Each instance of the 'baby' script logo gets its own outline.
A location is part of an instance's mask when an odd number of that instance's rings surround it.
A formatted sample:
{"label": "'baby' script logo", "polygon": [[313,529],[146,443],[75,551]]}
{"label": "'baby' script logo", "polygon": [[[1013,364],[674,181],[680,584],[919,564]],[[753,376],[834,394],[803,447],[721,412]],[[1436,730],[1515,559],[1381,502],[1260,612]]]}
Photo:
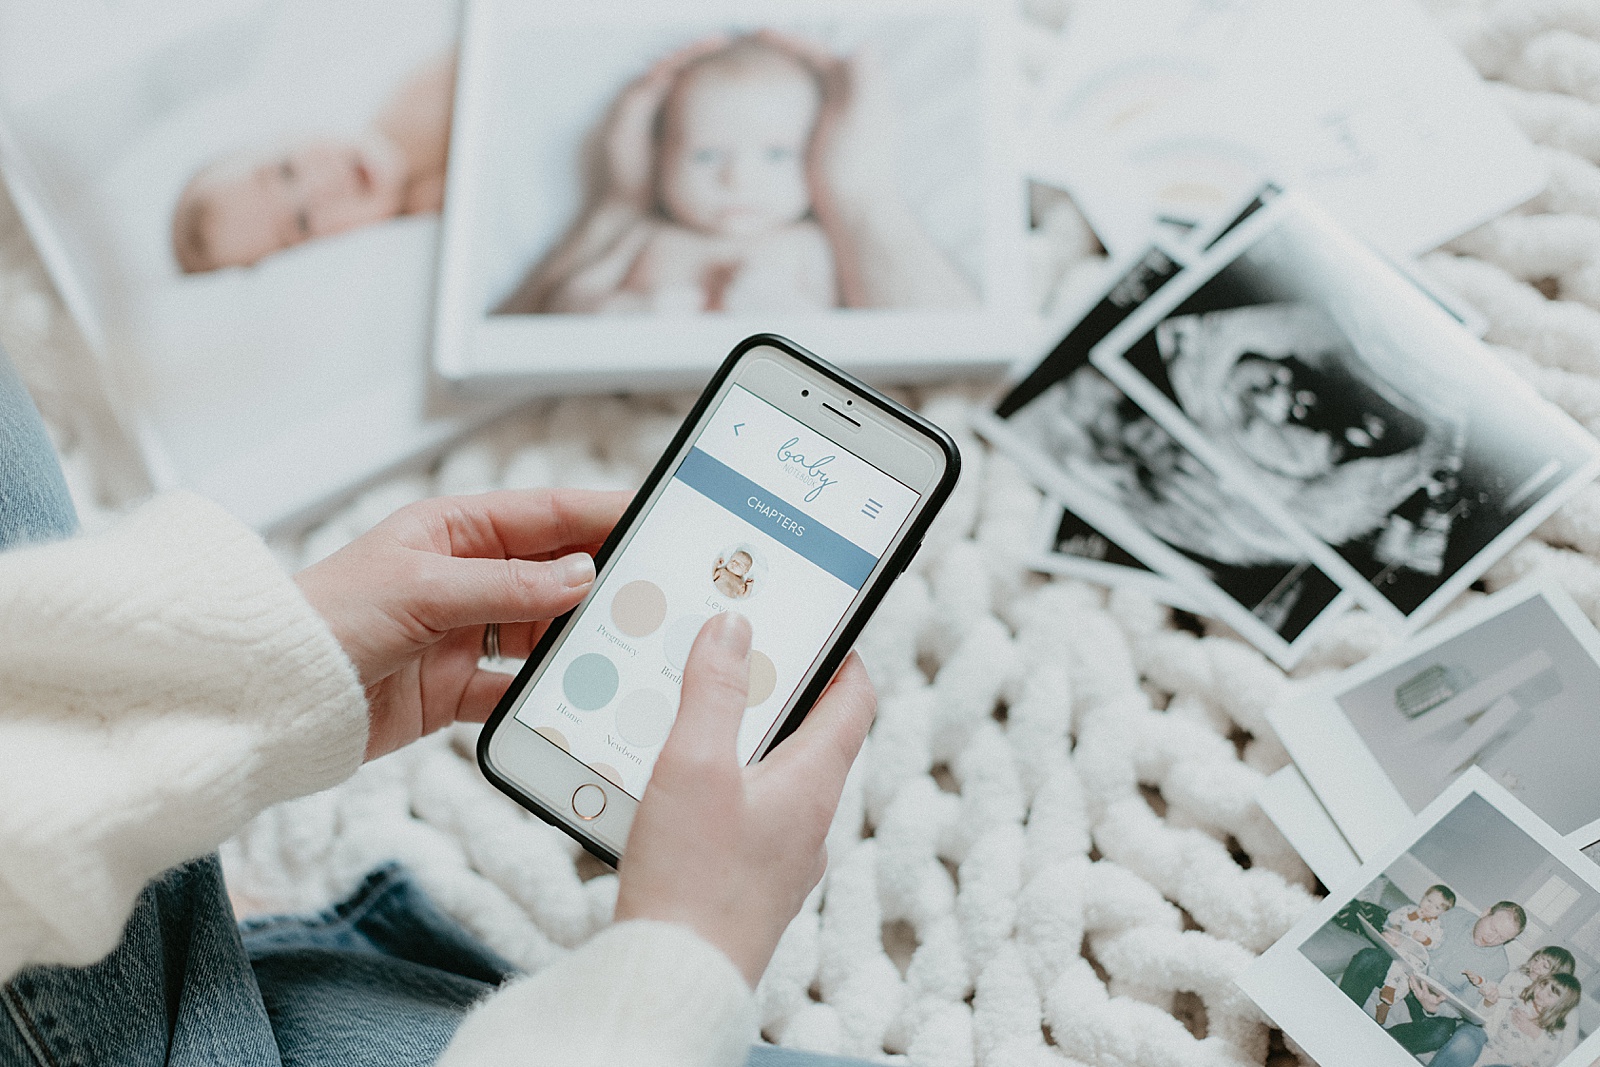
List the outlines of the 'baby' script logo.
{"label": "'baby' script logo", "polygon": [[822,471],[838,457],[832,454],[813,460],[808,460],[806,456],[794,450],[799,442],[799,437],[792,437],[780,445],[776,454],[779,461],[785,464],[786,469],[799,480],[811,487],[803,499],[807,502],[814,501],[824,489],[837,481]]}

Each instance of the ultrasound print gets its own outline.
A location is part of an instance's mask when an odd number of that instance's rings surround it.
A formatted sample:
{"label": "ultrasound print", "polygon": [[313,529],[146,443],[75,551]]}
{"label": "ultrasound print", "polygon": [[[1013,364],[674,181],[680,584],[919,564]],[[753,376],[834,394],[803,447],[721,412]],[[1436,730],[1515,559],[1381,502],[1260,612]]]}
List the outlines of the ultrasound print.
{"label": "ultrasound print", "polygon": [[1291,215],[1195,291],[1122,354],[1123,362],[1176,406],[1224,464],[1231,464],[1281,504],[1316,538],[1331,546],[1401,612],[1410,615],[1475,561],[1508,528],[1595,459],[1594,441],[1514,379],[1466,331],[1415,312],[1417,299],[1398,274],[1377,278],[1339,259],[1340,248],[1319,246],[1317,230]]}
{"label": "ultrasound print", "polygon": [[1063,508],[1052,539],[1051,550],[1055,553],[1152,573],[1145,564],[1070,510]]}
{"label": "ultrasound print", "polygon": [[1083,368],[1052,387],[1010,420],[1010,425],[1064,471],[1116,507],[1165,544],[1200,566],[1218,588],[1285,640],[1292,642],[1337,599],[1341,589],[1306,557],[1291,536],[1264,516],[1255,506],[1223,485],[1216,475],[1103,376],[1091,368]]}

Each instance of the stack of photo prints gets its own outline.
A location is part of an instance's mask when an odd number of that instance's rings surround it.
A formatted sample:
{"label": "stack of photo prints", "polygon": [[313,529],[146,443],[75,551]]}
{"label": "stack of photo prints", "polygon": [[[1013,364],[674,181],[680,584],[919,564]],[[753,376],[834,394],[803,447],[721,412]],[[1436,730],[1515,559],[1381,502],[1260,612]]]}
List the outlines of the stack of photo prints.
{"label": "stack of photo prints", "polygon": [[1600,469],[1600,442],[1503,366],[1441,297],[1357,240],[1307,200],[1269,184],[1218,226],[1151,246],[1128,260],[1063,340],[977,424],[978,431],[1015,459],[1048,496],[1036,539],[1041,569],[1142,586],[1174,605],[1219,619],[1286,668],[1343,612],[1358,605],[1410,631],[1426,623]]}
{"label": "stack of photo prints", "polygon": [[1310,201],[1267,184],[1223,219],[1125,257],[1064,338],[976,426],[1045,492],[1033,548],[1037,568],[1142,591],[1180,609],[1221,621],[1288,668],[1332,619],[1357,606],[1392,622],[1401,644],[1336,676],[1302,683],[1268,717],[1295,763],[1268,779],[1259,802],[1331,893],[1239,979],[1242,987],[1302,1050],[1322,1064],[1416,1064],[1450,1067],[1588,1067],[1600,1058],[1600,808],[1586,739],[1600,736],[1600,633],[1567,594],[1539,575],[1459,608],[1424,630],[1515,543],[1600,471],[1600,442],[1501,366],[1451,299],[1358,241]]}
{"label": "stack of photo prints", "polygon": [[1536,575],[1460,609],[1414,639],[1343,672],[1307,683],[1268,717],[1296,763],[1274,775],[1260,794],[1261,805],[1328,888],[1330,894],[1242,976],[1240,984],[1294,1041],[1322,1063],[1503,1065],[1507,1067],[1590,1067],[1600,1051],[1600,866],[1600,796],[1593,788],[1592,757],[1581,739],[1600,736],[1600,633],[1571,598],[1547,578]]}
{"label": "stack of photo prints", "polygon": [[[1028,246],[1073,209],[1114,258],[1141,250],[1147,237],[1201,232],[1267,176],[1291,182],[1382,253],[1405,262],[1536,195],[1547,167],[1424,10],[1411,0],[1077,0],[1064,34],[1019,36],[1013,7],[982,0],[604,0],[562,5],[470,0],[13,0],[0,6],[0,174],[95,359],[92,368],[153,486],[197,489],[265,532],[302,527],[372,478],[448,443],[527,397],[664,388],[697,390],[735,342],[756,331],[778,331],[878,385],[999,371],[1031,356],[1056,325],[1055,279]],[[1272,565],[1292,551],[1268,514],[1220,509],[1208,566],[1259,609],[1265,632],[1301,630],[1353,573],[1321,550],[1304,570]],[[1163,597],[1203,607],[1142,552],[1131,553]],[[1428,556],[1427,538],[1390,525],[1383,556]],[[1391,441],[1436,428],[1422,415],[1356,452],[1407,452]],[[1273,327],[1315,337],[1322,321],[1293,313]],[[1173,329],[1166,348],[1211,344],[1214,333]],[[1228,322],[1229,337],[1268,327],[1272,314]],[[1018,94],[1019,60],[1039,77]]]}

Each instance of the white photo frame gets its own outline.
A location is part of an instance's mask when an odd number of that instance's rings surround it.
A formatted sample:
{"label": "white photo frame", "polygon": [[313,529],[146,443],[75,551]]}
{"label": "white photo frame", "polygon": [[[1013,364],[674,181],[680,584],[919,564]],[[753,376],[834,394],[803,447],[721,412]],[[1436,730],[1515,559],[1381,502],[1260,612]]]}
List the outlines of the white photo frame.
{"label": "white photo frame", "polygon": [[[1207,258],[1164,287],[1094,349],[1090,361],[1195,454],[1237,477],[1240,488],[1268,510],[1293,513],[1296,523],[1342,560],[1336,572],[1358,590],[1363,603],[1404,618],[1411,629],[1425,624],[1600,470],[1600,442],[1503,365],[1443,306],[1346,233],[1306,199],[1287,193],[1221,240]],[[1390,410],[1385,419],[1392,438],[1415,431],[1416,444],[1385,455],[1383,431],[1366,422],[1371,457],[1327,463],[1332,472],[1315,477],[1270,469],[1259,448],[1226,423],[1224,383],[1247,356],[1276,367],[1325,359],[1326,367],[1314,368],[1349,395],[1338,415],[1367,418],[1373,396]],[[1177,387],[1157,384],[1148,374],[1166,375],[1159,332],[1183,328],[1199,338],[1189,396],[1209,398],[1202,419],[1219,425],[1206,431],[1179,405]],[[1252,338],[1272,353],[1303,333],[1304,344],[1279,355],[1257,355],[1246,342]],[[1223,376],[1203,390],[1192,387],[1218,366]],[[1342,499],[1326,486],[1350,473]],[[1441,500],[1458,500],[1449,510],[1431,498],[1437,487]],[[1401,513],[1415,504],[1422,511],[1414,520]],[[1350,534],[1367,517],[1378,525]],[[1369,464],[1374,456],[1389,464],[1382,471]],[[1494,512],[1515,512],[1500,522]]]}
{"label": "white photo frame", "polygon": [[[436,322],[435,365],[442,376],[473,387],[548,392],[681,386],[700,381],[740,338],[762,330],[783,333],[853,371],[881,381],[925,379],[961,369],[1005,367],[1021,354],[1034,313],[1025,304],[1021,242],[1026,226],[1025,190],[1016,156],[1016,111],[1003,14],[980,0],[893,0],[864,6],[848,0],[777,0],[753,11],[735,0],[528,5],[509,0],[469,0],[466,7]],[[692,248],[693,252],[652,251],[650,261],[676,264],[654,272],[618,244],[605,252],[627,269],[596,311],[493,313],[544,293],[575,293],[574,273],[553,269],[554,288],[521,288],[563,238],[599,225],[584,204],[583,144],[627,85],[667,54],[716,33],[742,37],[764,28],[796,35],[840,56],[871,49],[892,93],[900,141],[897,194],[921,231],[976,298],[975,306],[783,308],[790,280],[764,294],[746,285],[745,306],[764,311],[703,311],[713,301],[710,287],[637,281],[689,268],[706,245],[687,239],[669,247],[663,234],[685,233],[657,203],[625,230],[653,249]],[[737,251],[733,289],[774,253]],[[617,304],[643,304],[651,310],[608,313]],[[675,313],[666,306],[683,298],[692,306]]]}
{"label": "white photo frame", "polygon": [[1292,763],[1268,776],[1257,789],[1256,800],[1262,810],[1325,886],[1341,884],[1360,867],[1361,861],[1298,768]]}
{"label": "white photo frame", "polygon": [[1203,567],[1151,533],[1106,496],[1064,471],[1024,436],[1013,420],[1003,420],[985,411],[973,415],[973,429],[1013,458],[1034,483],[1157,572],[1204,596],[1207,615],[1222,621],[1285,669],[1291,669],[1329,625],[1356,603],[1353,596],[1309,562],[1285,569],[1285,573],[1303,568],[1309,584],[1317,588],[1312,617],[1288,636],[1256,616],[1244,600],[1217,586]]}
{"label": "white photo frame", "polygon": [[331,8],[314,0],[136,0],[110,8],[96,0],[24,0],[0,13],[0,169],[53,281],[103,369],[111,402],[137,444],[140,462],[156,490],[182,486],[200,492],[263,532],[296,526],[388,470],[447,444],[510,406],[497,398],[469,403],[441,395],[430,369],[431,313],[440,230],[437,212],[420,211],[379,220],[274,251],[252,265],[183,272],[173,253],[176,205],[194,177],[216,163],[284,151],[311,138],[349,142],[363,136],[411,79],[455,50],[458,12],[454,0],[361,0]]}
{"label": "white photo frame", "polygon": [[[1381,848],[1359,870],[1341,882],[1238,978],[1239,987],[1298,1045],[1325,1067],[1413,1067],[1420,1061],[1340,988],[1328,971],[1327,943],[1334,916],[1346,905],[1381,886],[1419,897],[1431,883],[1453,885],[1458,907],[1479,915],[1505,899],[1523,907],[1529,923],[1518,938],[1506,943],[1508,964],[1527,957],[1536,948],[1553,942],[1573,951],[1591,983],[1599,972],[1589,926],[1600,925],[1600,869],[1479,769],[1473,767],[1423,811],[1408,828]],[[1600,1053],[1600,1011],[1592,992],[1585,990],[1572,1017],[1577,1024],[1576,1046],[1561,1056],[1558,1067],[1588,1067]],[[1471,846],[1486,841],[1506,851],[1504,856],[1479,857]]]}
{"label": "white photo frame", "polygon": [[[1600,690],[1600,634],[1574,601],[1550,579],[1536,574],[1456,612],[1406,643],[1310,687],[1291,702],[1268,710],[1269,721],[1332,817],[1363,860],[1373,855],[1454,777],[1465,761],[1482,762],[1493,775],[1518,783],[1525,803],[1580,849],[1600,841],[1600,795],[1593,795],[1584,738],[1600,738],[1600,710],[1587,699]],[[1547,780],[1580,775],[1570,789]]]}

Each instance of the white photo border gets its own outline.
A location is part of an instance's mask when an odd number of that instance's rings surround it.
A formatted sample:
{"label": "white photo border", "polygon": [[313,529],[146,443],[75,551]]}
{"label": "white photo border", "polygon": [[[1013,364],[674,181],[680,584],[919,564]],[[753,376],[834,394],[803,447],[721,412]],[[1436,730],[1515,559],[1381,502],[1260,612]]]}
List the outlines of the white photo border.
{"label": "white photo border", "polygon": [[[1178,407],[1126,360],[1124,353],[1159,324],[1186,299],[1218,275],[1256,243],[1270,234],[1285,214],[1308,211],[1326,219],[1307,199],[1290,191],[1222,238],[1205,257],[1166,285],[1091,351],[1090,361],[1171,434],[1214,469],[1236,473],[1235,486],[1270,516],[1282,522],[1283,506],[1222,455]],[[1361,603],[1382,617],[1404,620],[1407,631],[1415,631],[1437,615],[1519,541],[1600,472],[1600,449],[1597,445],[1586,462],[1501,531],[1469,561],[1430,593],[1409,615],[1403,613],[1328,544],[1305,532],[1339,562],[1324,568],[1342,584],[1356,592]],[[1435,315],[1451,329],[1466,329],[1439,298],[1416,285],[1418,313]],[[1581,434],[1583,427],[1506,370],[1503,374],[1508,387],[1516,388]],[[1323,554],[1312,558],[1322,565]],[[1305,529],[1291,519],[1296,530]]]}
{"label": "white photo border", "polygon": [[[1140,570],[1116,563],[1090,559],[1055,551],[1056,536],[1063,514],[1076,512],[1054,496],[1046,496],[1041,504],[1031,544],[1032,552],[1025,560],[1026,565],[1039,572],[1082,580],[1111,589],[1124,588],[1138,592],[1160,603],[1180,610],[1203,615],[1210,610],[1203,597],[1195,594],[1175,580],[1154,570]],[[1099,535],[1120,548],[1116,541],[1103,533]]]}
{"label": "white photo border", "polygon": [[[1600,633],[1579,607],[1549,575],[1537,572],[1447,617],[1408,642],[1373,657],[1307,689],[1296,700],[1267,709],[1268,721],[1347,840],[1363,860],[1375,854],[1394,834],[1416,816],[1339,705],[1338,698],[1390,670],[1443,645],[1530,600],[1542,598],[1600,670]],[[1599,817],[1569,834],[1567,840],[1580,849],[1600,841]]]}
{"label": "white photo border", "polygon": [[[1415,1067],[1419,1063],[1302,953],[1301,946],[1367,885],[1386,870],[1474,792],[1564,866],[1574,878],[1600,894],[1600,869],[1477,767],[1471,767],[1420,814],[1407,829],[1387,843],[1356,871],[1337,885],[1237,979],[1238,985],[1291,1039],[1321,1064],[1360,1064],[1364,1067]],[[1559,1063],[1557,1067],[1588,1067],[1600,1054],[1600,1034],[1593,1033]]]}
{"label": "white photo border", "polygon": [[[622,0],[529,7],[514,0],[466,0],[443,224],[434,341],[434,366],[441,377],[464,388],[551,393],[679,387],[697,384],[737,342],[757,332],[786,335],[864,378],[908,382],[1012,365],[1037,330],[1038,312],[1027,304],[1023,248],[1027,211],[1007,19],[983,0],[886,0],[864,7],[854,0],[771,0],[755,9],[736,0],[662,0],[644,7]],[[971,310],[895,310],[841,309],[803,314],[737,315],[488,314],[472,270],[476,226],[482,225],[472,200],[485,183],[496,70],[493,39],[506,18],[568,26],[660,24],[724,17],[733,22],[781,22],[786,19],[861,21],[920,15],[971,18],[978,31],[983,146],[984,246],[980,306]]]}
{"label": "white photo border", "polygon": [[1274,824],[1324,886],[1341,883],[1360,867],[1361,861],[1298,767],[1293,762],[1266,777],[1256,791],[1256,800],[1262,811]]}

